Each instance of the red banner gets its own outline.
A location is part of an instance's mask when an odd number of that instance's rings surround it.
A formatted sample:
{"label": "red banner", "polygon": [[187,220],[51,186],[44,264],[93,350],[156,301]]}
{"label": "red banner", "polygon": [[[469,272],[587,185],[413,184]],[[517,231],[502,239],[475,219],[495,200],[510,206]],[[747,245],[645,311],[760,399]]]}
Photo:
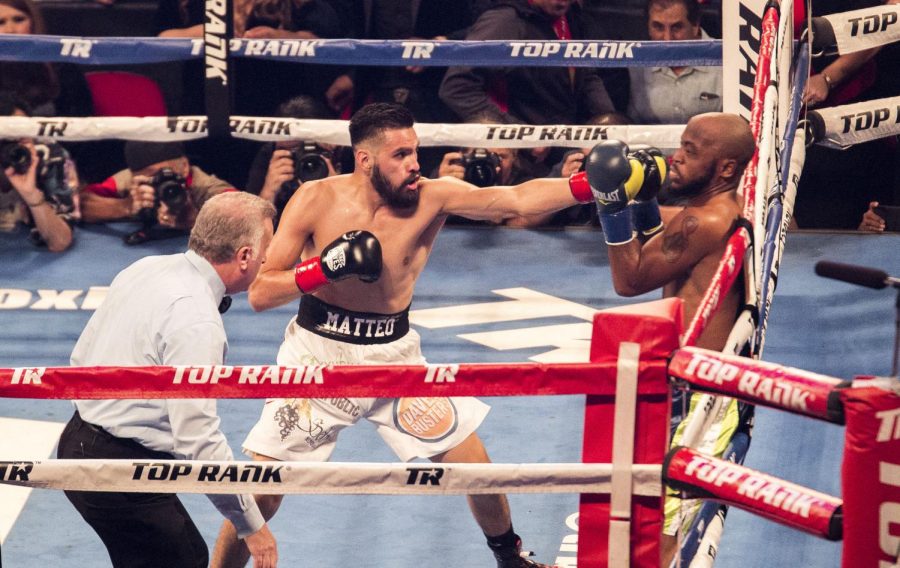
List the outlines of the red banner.
{"label": "red banner", "polygon": [[709,499],[731,505],[791,527],[832,540],[840,540],[842,527],[841,500],[728,461],[703,455],[686,447],[676,447],[669,453],[663,466],[664,479],[670,487],[687,492],[693,497]]}
{"label": "red banner", "polygon": [[[175,398],[256,398],[279,397],[289,398],[439,396],[500,396],[589,394],[608,396],[615,394],[615,364],[580,363],[576,364],[465,364],[402,366],[309,366],[301,367],[255,366],[36,367],[0,369],[0,398],[69,399]],[[643,394],[656,393],[654,388],[640,387]]]}
{"label": "red banner", "polygon": [[692,388],[704,391],[719,393],[749,402],[826,420],[843,425],[843,416],[838,387],[847,383],[836,378],[770,363],[693,347],[679,349],[672,357],[668,368],[669,376],[688,382]]}
{"label": "red banner", "polygon": [[845,522],[842,568],[879,568],[895,566],[900,552],[900,390],[897,379],[882,379],[867,381],[854,380],[854,386],[841,392],[846,415],[846,427],[842,482]]}

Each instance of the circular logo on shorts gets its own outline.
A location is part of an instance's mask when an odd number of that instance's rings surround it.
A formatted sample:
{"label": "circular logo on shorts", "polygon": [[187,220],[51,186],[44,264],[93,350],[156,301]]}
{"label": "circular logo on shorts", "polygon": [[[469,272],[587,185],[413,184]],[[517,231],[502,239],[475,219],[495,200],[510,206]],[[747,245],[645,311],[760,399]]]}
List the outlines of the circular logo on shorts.
{"label": "circular logo on shorts", "polygon": [[451,400],[445,397],[430,398],[426,397],[396,399],[393,404],[393,413],[394,423],[400,431],[427,442],[436,442],[442,440],[454,432],[458,425],[458,418],[457,411]]}

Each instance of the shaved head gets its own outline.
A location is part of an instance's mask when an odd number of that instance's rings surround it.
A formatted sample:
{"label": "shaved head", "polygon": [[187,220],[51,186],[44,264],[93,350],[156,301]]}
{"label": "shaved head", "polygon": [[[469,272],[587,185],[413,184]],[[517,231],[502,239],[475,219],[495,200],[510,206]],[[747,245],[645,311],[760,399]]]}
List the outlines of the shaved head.
{"label": "shaved head", "polygon": [[721,159],[734,159],[737,166],[737,176],[740,176],[752,157],[755,147],[755,143],[751,130],[747,121],[738,115],[729,113],[705,113],[693,117],[688,124],[688,128],[693,129],[699,139],[706,145],[715,149],[716,155]]}
{"label": "shaved head", "polygon": [[747,165],[753,156],[755,147],[754,138],[748,123],[738,115],[725,113],[708,113],[697,115],[690,119],[682,134],[680,147],[672,157],[669,174],[669,185],[671,196],[680,199],[691,199],[711,191],[732,190],[736,189]]}

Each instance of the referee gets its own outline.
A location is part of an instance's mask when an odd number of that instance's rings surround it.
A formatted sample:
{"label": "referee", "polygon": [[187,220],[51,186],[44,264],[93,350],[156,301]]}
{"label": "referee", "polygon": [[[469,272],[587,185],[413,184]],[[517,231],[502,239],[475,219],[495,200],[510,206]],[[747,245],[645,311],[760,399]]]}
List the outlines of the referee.
{"label": "referee", "polygon": [[[72,366],[223,365],[227,343],[221,315],[231,300],[226,294],[246,291],[258,272],[273,234],[274,206],[263,199],[243,192],[227,192],[209,199],[198,214],[185,254],[145,257],[120,272],[111,284],[106,299],[87,324],[75,347],[70,360]],[[57,457],[65,459],[142,459],[231,460],[234,456],[219,426],[215,400],[194,399],[152,400],[74,400],[76,411],[61,435]],[[207,568],[209,555],[205,541],[176,494],[156,494],[66,491],[66,496],[102,540],[115,567],[156,567]],[[251,495],[207,495],[219,511],[234,524],[250,550],[257,568],[277,566],[276,542]]]}

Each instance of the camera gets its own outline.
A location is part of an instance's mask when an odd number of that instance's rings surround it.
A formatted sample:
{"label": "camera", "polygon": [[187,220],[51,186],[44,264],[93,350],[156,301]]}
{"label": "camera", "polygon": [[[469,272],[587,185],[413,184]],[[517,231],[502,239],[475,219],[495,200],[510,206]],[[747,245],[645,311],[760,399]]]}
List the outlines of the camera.
{"label": "camera", "polygon": [[60,144],[36,144],[35,149],[38,159],[37,179],[39,188],[43,191],[47,200],[59,205],[61,213],[71,211],[74,207],[74,200],[73,196],[75,188],[70,184],[69,175],[72,164],[65,149]]}
{"label": "camera", "polygon": [[[37,158],[36,180],[38,188],[43,192],[47,200],[58,206],[58,211],[67,213],[74,209],[74,189],[69,182],[69,169],[71,165],[68,154],[59,144],[35,144],[34,147]],[[0,169],[13,168],[16,174],[21,175],[26,173],[32,165],[32,155],[28,147],[16,141],[0,141]]]}
{"label": "camera", "polygon": [[276,194],[274,200],[274,204],[280,215],[289,200],[302,183],[325,178],[329,176],[329,169],[326,158],[331,159],[332,153],[324,150],[313,142],[303,142],[302,144],[291,149],[291,155],[294,165],[294,179],[284,183]]}
{"label": "camera", "polygon": [[17,141],[11,141],[7,140],[0,142],[0,169],[5,170],[11,167],[14,169],[15,173],[20,175],[26,173],[31,165],[31,153],[28,148]]}
{"label": "camera", "polygon": [[156,173],[149,184],[154,188],[157,203],[164,203],[167,207],[173,217],[178,218],[186,208],[188,203],[188,191],[185,178],[168,168],[163,168]]}
{"label": "camera", "polygon": [[164,203],[174,218],[179,218],[188,205],[188,192],[185,178],[168,168],[163,168],[154,175],[148,184],[154,188],[155,198],[154,207],[147,207],[138,211],[138,218],[146,226],[150,226],[156,223],[158,207],[160,203]]}
{"label": "camera", "polygon": [[294,164],[294,173],[295,177],[301,184],[305,182],[326,178],[329,174],[329,169],[326,157],[330,158],[330,153],[323,150],[313,142],[303,142],[303,144],[292,149],[291,151]]}
{"label": "camera", "polygon": [[476,149],[468,153],[463,153],[461,163],[464,168],[464,180],[478,187],[485,187],[494,185],[498,177],[498,170],[501,164],[500,156],[495,153],[485,149]]}
{"label": "camera", "polygon": [[143,225],[141,229],[124,236],[123,240],[129,245],[141,244],[147,241],[165,237],[167,232],[172,231],[157,226],[157,212],[160,204],[164,203],[173,217],[179,219],[188,207],[188,191],[186,179],[169,168],[162,168],[152,178],[148,184],[154,188],[155,200],[154,206],[141,209],[137,216]]}

